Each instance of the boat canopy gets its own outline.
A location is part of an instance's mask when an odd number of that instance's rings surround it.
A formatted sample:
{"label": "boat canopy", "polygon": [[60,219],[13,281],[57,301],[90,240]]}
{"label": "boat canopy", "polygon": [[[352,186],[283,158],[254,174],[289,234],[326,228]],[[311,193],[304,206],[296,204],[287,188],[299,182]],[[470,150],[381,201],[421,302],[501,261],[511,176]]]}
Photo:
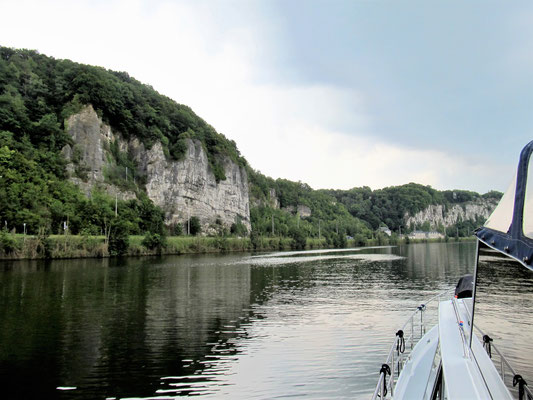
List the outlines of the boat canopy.
{"label": "boat canopy", "polygon": [[484,226],[476,230],[475,234],[481,242],[494,249],[513,258],[529,269],[533,271],[533,161],[531,157],[533,150],[533,141],[524,147],[521,153],[517,172],[508,189],[491,215],[486,222]]}

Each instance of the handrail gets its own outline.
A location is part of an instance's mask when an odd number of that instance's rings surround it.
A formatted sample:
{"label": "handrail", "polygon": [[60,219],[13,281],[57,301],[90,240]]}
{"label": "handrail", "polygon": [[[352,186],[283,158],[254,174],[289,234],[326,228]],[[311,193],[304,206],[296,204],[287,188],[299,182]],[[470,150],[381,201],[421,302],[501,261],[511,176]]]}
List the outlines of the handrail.
{"label": "handrail", "polygon": [[459,315],[459,312],[457,304],[457,299],[454,297],[452,297],[452,303],[457,322],[458,322],[459,333],[460,333],[462,343],[463,347],[463,353],[464,357],[470,357],[470,349],[467,343],[467,341],[463,326],[463,323]]}
{"label": "handrail", "polygon": [[[455,289],[449,289],[435,295],[427,300],[426,302],[418,306],[406,321],[402,327],[401,330],[405,331],[409,324],[411,327],[411,334],[405,340],[405,342],[410,342],[410,349],[412,350],[415,344],[414,318],[420,312],[420,337],[423,337],[423,314],[426,309],[426,306],[431,303],[436,299],[440,300],[441,297],[448,294]],[[397,335],[389,351],[385,364],[392,366],[390,379],[386,386],[385,390],[392,396],[394,392],[395,380],[395,365],[394,354],[395,350],[398,346],[399,337]],[[379,397],[383,399],[384,397],[384,388],[383,381],[386,379],[385,372],[381,372],[372,399],[375,400]],[[402,356],[398,351],[398,375],[402,368],[406,358],[406,356]]]}
{"label": "handrail", "polygon": [[[505,384],[505,376],[506,376],[504,367],[507,367],[511,373],[513,377],[517,376],[517,373],[503,354],[498,348],[495,344],[491,343],[491,349],[496,351],[496,352],[500,358],[500,370],[499,372]],[[526,384],[524,388],[528,396],[528,399],[533,399],[533,393]],[[474,325],[474,327],[483,337],[485,334],[478,326]],[[490,356],[489,354],[490,358],[493,358]],[[487,352],[488,354],[488,349]]]}
{"label": "handrail", "polygon": [[[517,373],[503,354],[494,343],[489,343],[491,350],[494,349],[500,358],[500,368],[499,373],[505,385],[505,378],[506,376],[505,371],[505,365],[509,369],[513,377],[517,376]],[[533,399],[533,393],[526,384],[523,387],[528,396],[529,400]],[[487,336],[478,326],[474,324],[474,327],[481,335],[483,337]],[[486,352],[492,360],[492,356],[489,352],[489,349],[487,347]],[[472,318],[469,311],[467,306],[466,311],[470,319]],[[514,383],[513,381],[513,386],[515,386]],[[493,341],[489,338],[491,342]]]}
{"label": "handrail", "polygon": [[[394,360],[394,354],[398,347],[399,336],[396,336],[388,353],[385,363],[391,367],[390,378],[386,385],[383,385],[384,380],[386,380],[386,372],[380,372],[379,378],[371,400],[375,400],[379,398],[385,399],[387,395],[393,396],[396,381],[395,376],[395,372],[396,361],[398,364],[398,376],[408,356],[397,351],[398,360]],[[411,325],[411,334],[405,340],[405,342],[410,342],[410,350],[412,350],[415,344],[415,332],[414,328],[415,320],[415,316],[420,312],[420,335],[419,339],[424,335],[424,327],[423,314],[427,305],[437,299],[440,301],[440,298],[454,290],[453,288],[445,291],[441,292],[427,300],[424,304],[422,304],[408,317],[401,330],[405,331],[408,326]],[[510,371],[513,377],[517,376],[516,372],[509,362],[495,344],[491,345],[500,358],[500,374],[505,384],[505,366]],[[523,388],[529,400],[533,400],[533,393],[526,384]],[[483,337],[485,334],[478,326],[474,325],[474,327]],[[462,330],[463,346],[466,342],[465,334]],[[452,301],[454,306],[454,310],[457,316],[456,302]],[[470,349],[464,349],[466,355],[470,353]],[[469,311],[467,309],[468,317],[471,318]]]}

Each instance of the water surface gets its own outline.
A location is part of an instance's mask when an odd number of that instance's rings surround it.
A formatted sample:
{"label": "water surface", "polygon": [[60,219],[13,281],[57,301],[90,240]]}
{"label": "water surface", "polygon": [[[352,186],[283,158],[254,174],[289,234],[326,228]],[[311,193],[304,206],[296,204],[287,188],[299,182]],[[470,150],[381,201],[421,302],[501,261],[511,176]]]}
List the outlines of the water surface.
{"label": "water surface", "polygon": [[[338,251],[290,252],[258,255],[184,256],[114,260],[88,260],[4,262],[0,264],[0,383],[7,398],[103,399],[108,398],[170,398],[192,395],[214,398],[243,399],[300,398],[368,398],[373,391],[380,367],[396,332],[413,309],[435,293],[455,286],[459,277],[473,270],[476,243],[455,243],[451,242]],[[526,379],[533,378],[531,330],[533,319],[533,273],[512,264],[497,261],[481,263],[479,323],[507,353]]]}

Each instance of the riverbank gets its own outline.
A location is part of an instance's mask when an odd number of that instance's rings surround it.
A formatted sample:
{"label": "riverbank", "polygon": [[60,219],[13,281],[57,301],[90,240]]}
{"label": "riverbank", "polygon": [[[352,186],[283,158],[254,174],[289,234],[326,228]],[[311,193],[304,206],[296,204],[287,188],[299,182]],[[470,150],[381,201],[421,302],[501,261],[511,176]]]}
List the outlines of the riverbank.
{"label": "riverbank", "polygon": [[[110,256],[107,243],[104,236],[57,235],[45,236],[38,236],[14,234],[2,234],[0,238],[0,259],[6,260],[27,259],[56,259],[79,258],[101,258]],[[165,245],[158,248],[151,249],[143,245],[144,236],[129,236],[129,244],[123,256],[175,255],[257,251],[274,251],[295,249],[294,239],[287,237],[257,237],[253,239],[249,237],[232,237],[218,236],[214,237],[200,236],[175,236],[167,237]],[[334,248],[334,246],[325,239],[306,238],[305,250]],[[404,239],[383,242],[376,239],[369,239],[364,245],[368,246],[385,245],[393,245],[407,243]],[[445,239],[433,239],[429,240],[410,240],[409,243],[422,242],[441,242]],[[346,248],[361,247],[353,240],[347,240]],[[461,238],[458,240],[474,240],[471,238]],[[457,241],[454,237],[449,241]]]}
{"label": "riverbank", "polygon": [[[49,236],[39,236],[7,234],[0,238],[0,259],[10,260],[17,259],[54,259],[77,258],[96,258],[109,257],[109,247],[104,236],[53,235]],[[143,245],[144,236],[129,236],[129,243],[123,256],[134,256],[196,254],[232,252],[257,251],[289,250],[294,247],[292,238],[268,237],[261,237],[254,239],[254,243],[249,237],[231,237],[175,236],[167,237],[164,245],[152,249]],[[306,240],[306,249],[329,248],[325,239],[311,239]]]}

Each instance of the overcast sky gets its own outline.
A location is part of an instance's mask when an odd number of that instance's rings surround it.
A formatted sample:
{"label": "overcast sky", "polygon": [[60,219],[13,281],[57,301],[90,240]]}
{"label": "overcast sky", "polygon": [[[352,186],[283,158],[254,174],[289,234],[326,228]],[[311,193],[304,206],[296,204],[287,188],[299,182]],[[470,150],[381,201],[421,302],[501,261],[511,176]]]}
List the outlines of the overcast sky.
{"label": "overcast sky", "polygon": [[278,1],[72,0],[0,0],[0,45],[38,50],[42,54],[123,71],[192,109],[218,131],[233,139],[252,167],[270,176],[305,182],[316,188],[382,187],[415,182],[441,189],[505,190],[515,170],[520,149],[533,138],[533,1],[436,1],[362,0],[340,1],[282,0]]}

